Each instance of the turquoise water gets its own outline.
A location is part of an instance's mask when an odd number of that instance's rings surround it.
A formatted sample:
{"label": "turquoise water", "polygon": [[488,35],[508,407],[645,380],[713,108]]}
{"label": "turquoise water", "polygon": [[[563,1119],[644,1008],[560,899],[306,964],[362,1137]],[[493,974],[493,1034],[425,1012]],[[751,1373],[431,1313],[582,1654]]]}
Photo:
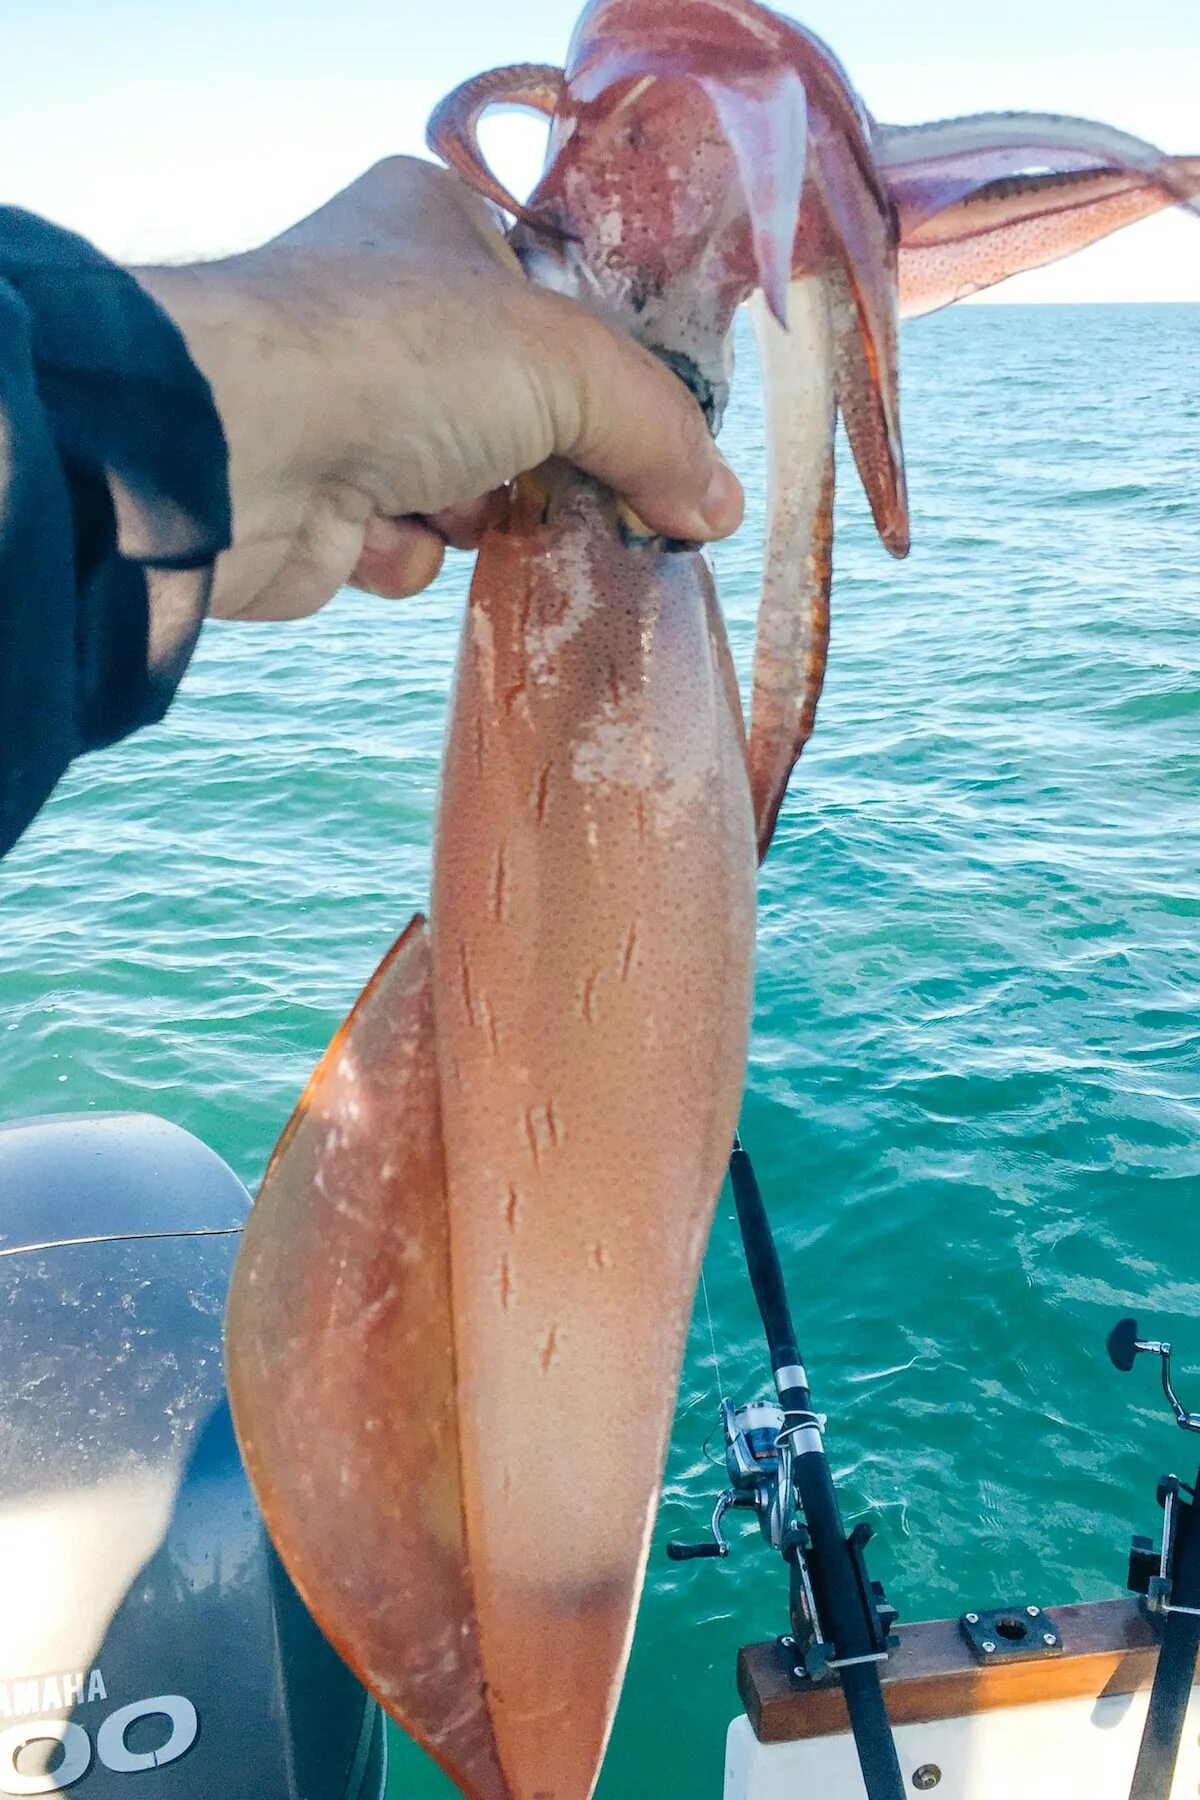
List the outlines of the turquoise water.
{"label": "turquoise water", "polygon": [[[763,880],[756,1028],[744,1129],[772,1208],[848,1514],[878,1521],[877,1568],[907,1617],[1024,1597],[1048,1602],[1117,1592],[1130,1528],[1152,1529],[1154,1478],[1188,1451],[1162,1417],[1149,1369],[1121,1381],[1103,1359],[1103,1334],[1122,1309],[1137,1310],[1200,1368],[1200,308],[960,309],[906,330],[903,381],[916,548],[897,566],[874,543],[860,495],[844,480],[829,688]],[[0,1112],[146,1106],[206,1137],[252,1185],[307,1073],[377,959],[426,894],[438,753],[468,561],[458,557],[428,598],[393,607],[348,596],[302,626],[212,626],[168,724],[80,767],[0,874]],[[752,1536],[726,1564],[673,1568],[656,1548],[631,1673],[600,1795],[716,1800],[737,1643],[784,1626],[782,1572]],[[728,1205],[722,1204],[706,1269],[722,1373],[718,1377],[702,1307],[693,1328],[659,1533],[698,1535],[720,1480],[702,1456],[720,1385],[746,1398],[763,1387],[764,1364]],[[746,382],[725,437],[753,501],[747,529],[715,558],[742,669],[752,642],[763,477],[757,404]],[[423,1800],[450,1792],[414,1750],[398,1745],[393,1792]]]}

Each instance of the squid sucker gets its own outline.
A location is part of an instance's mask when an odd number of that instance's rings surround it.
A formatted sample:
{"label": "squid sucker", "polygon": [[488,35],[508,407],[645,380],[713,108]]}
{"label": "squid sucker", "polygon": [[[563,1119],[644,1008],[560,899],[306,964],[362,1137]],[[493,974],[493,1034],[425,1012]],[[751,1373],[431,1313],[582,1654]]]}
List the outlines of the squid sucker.
{"label": "squid sucker", "polygon": [[[429,129],[433,150],[513,220],[510,241],[529,277],[572,295],[664,358],[721,421],[736,307],[754,304],[766,394],[771,498],[748,735],[711,574],[697,549],[656,538],[599,484],[555,463],[520,479],[479,553],[464,626],[441,777],[430,918],[416,917],[374,976],[318,1066],[271,1160],[243,1240],[226,1324],[230,1394],[244,1460],[284,1564],[325,1631],[366,1685],[473,1800],[588,1800],[598,1778],[632,1637],[695,1284],[741,1101],[752,1003],[756,864],[769,846],[793,766],[813,726],[828,646],[836,421],[840,415],[882,541],[899,556],[909,544],[899,410],[898,321],[1060,256],[1170,203],[1198,208],[1200,159],[1172,158],[1104,126],[1046,115],[999,114],[899,129],[875,123],[820,40],[751,0],[592,0],[578,25],[564,70],[525,64],[472,79],[439,106]],[[496,103],[531,107],[551,119],[546,173],[526,202],[506,194],[478,152],[477,122]]]}

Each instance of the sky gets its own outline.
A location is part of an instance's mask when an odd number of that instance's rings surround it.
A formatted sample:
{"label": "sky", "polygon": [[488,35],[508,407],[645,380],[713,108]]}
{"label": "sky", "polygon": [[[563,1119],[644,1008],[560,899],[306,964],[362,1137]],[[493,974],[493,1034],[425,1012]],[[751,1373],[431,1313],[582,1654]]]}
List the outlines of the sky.
{"label": "sky", "polygon": [[[261,241],[315,207],[382,155],[423,153],[424,120],[442,94],[470,74],[505,62],[562,60],[577,8],[568,0],[207,0],[3,0],[4,106],[0,110],[0,200],[30,208],[82,232],[110,254],[129,262],[180,261],[232,253]],[[1200,152],[1200,0],[918,0],[808,0],[788,10],[832,45],[873,114],[884,121],[907,122],[988,109],[1045,109],[1101,118],[1177,151]],[[1008,282],[988,298],[1018,301],[1200,300],[1200,219],[1173,215],[1144,223],[1061,265]],[[498,171],[527,187],[540,158],[541,129],[534,120],[507,117],[488,127],[484,141]]]}

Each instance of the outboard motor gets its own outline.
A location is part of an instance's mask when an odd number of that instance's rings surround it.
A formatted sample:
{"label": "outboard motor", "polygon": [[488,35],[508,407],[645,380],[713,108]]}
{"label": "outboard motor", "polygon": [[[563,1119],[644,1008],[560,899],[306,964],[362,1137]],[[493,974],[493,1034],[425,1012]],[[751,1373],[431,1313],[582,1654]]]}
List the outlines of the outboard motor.
{"label": "outboard motor", "polygon": [[90,1115],[41,1119],[0,1128],[0,1797],[74,1793],[82,1800],[379,1800],[385,1784],[384,1718],[311,1620],[273,1552],[239,1460],[225,1396],[221,1336],[227,1289],[249,1196],[222,1160],[185,1131],[147,1115]]}

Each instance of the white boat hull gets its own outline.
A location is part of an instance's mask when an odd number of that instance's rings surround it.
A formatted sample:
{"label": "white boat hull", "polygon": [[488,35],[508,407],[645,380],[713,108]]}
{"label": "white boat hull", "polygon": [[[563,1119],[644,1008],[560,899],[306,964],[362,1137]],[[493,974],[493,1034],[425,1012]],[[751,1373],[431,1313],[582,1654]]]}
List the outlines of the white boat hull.
{"label": "white boat hull", "polygon": [[[1057,1700],[896,1727],[895,1740],[908,1792],[931,1792],[940,1800],[1120,1800],[1127,1800],[1147,1710],[1147,1691],[1115,1695]],[[771,1744],[759,1742],[745,1713],[733,1721],[727,1736],[724,1800],[863,1800],[864,1788],[849,1733]],[[1193,1689],[1171,1800],[1195,1800],[1200,1791],[1200,1687]]]}

